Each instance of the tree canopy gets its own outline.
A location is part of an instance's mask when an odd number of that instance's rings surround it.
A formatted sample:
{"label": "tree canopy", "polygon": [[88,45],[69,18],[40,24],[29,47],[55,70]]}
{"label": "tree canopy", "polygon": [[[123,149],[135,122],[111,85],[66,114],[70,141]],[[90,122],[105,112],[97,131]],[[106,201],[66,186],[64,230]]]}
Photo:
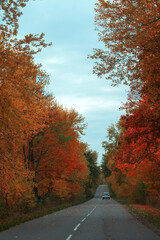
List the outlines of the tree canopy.
{"label": "tree canopy", "polygon": [[[117,145],[117,140],[113,138],[113,143],[103,143],[106,151],[105,160],[109,151],[112,153],[106,164],[112,172],[111,180],[114,185],[124,183],[120,193],[125,195],[125,187],[130,185],[134,192],[140,187],[145,186],[146,194],[158,196],[159,180],[160,180],[159,167],[160,161],[159,148],[160,124],[159,126],[160,110],[160,87],[159,83],[160,69],[159,53],[160,45],[160,5],[158,0],[138,0],[140,1],[132,0],[126,1],[120,0],[110,1],[98,0],[95,11],[96,15],[95,20],[100,41],[104,42],[104,49],[94,49],[94,54],[90,57],[96,60],[94,71],[98,76],[105,76],[107,80],[112,80],[112,84],[115,85],[122,83],[129,85],[130,89],[127,101],[122,107],[127,112],[121,116],[120,121],[122,132],[118,133],[119,145]],[[116,175],[117,169],[121,171],[124,181]],[[110,133],[114,129],[110,128],[108,135],[110,139]],[[112,147],[117,146],[117,149]]]}

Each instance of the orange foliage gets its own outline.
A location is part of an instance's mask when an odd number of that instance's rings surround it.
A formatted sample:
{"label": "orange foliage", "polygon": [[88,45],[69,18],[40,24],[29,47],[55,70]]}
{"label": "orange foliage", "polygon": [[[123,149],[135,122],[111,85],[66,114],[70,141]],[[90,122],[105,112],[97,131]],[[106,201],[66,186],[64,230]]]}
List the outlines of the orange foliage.
{"label": "orange foliage", "polygon": [[105,50],[94,50],[94,54],[92,58],[101,61],[96,63],[94,71],[100,76],[105,74],[107,79],[112,79],[113,84],[117,84],[122,82],[130,86],[130,93],[128,96],[128,100],[124,107],[127,114],[121,117],[122,126],[124,130],[120,138],[120,143],[114,155],[114,159],[117,163],[116,167],[126,174],[126,179],[129,177],[136,178],[138,182],[143,182],[146,193],[151,194],[158,195],[158,191],[160,179],[160,174],[158,170],[160,166],[159,146],[160,126],[159,122],[160,116],[160,87],[159,83],[160,69],[159,53],[160,45],[159,37],[160,31],[160,14],[159,16],[160,5],[157,1],[151,0],[147,1],[143,0],[139,1],[138,0],[124,1],[123,0],[109,1],[99,0],[96,9],[96,23],[98,28],[100,39],[105,45]]}
{"label": "orange foliage", "polygon": [[0,25],[0,129],[0,196],[6,206],[12,206],[16,203],[25,201],[27,203],[32,201],[39,200],[41,196],[50,195],[55,195],[61,198],[74,197],[85,192],[85,185],[88,180],[89,172],[86,160],[84,154],[87,148],[85,144],[81,143],[80,138],[86,125],[83,117],[74,110],[65,110],[54,102],[52,96],[45,94],[45,88],[49,81],[48,75],[42,70],[40,65],[34,63],[34,54],[38,53],[41,49],[50,45],[45,43],[44,38],[44,34],[37,35],[29,34],[22,39],[18,40],[17,36],[18,28],[18,19],[22,13],[21,8],[25,7],[28,0],[11,1],[0,0],[2,23]]}
{"label": "orange foliage", "polygon": [[[81,151],[81,144],[79,141],[79,127],[82,131],[83,119],[76,112],[72,110],[69,112],[61,107],[56,106],[50,111],[49,124],[49,128],[45,129],[43,133],[38,135],[35,139],[35,146],[33,147],[34,153],[34,163],[33,167],[36,173],[36,180],[38,184],[38,190],[40,195],[47,194],[52,195],[53,193],[60,197],[75,195],[76,192],[78,192],[79,184],[73,181],[71,177],[76,171],[78,173],[84,170],[86,166],[80,161],[85,151]],[[61,189],[59,191],[57,186],[61,186]]]}
{"label": "orange foliage", "polygon": [[43,35],[29,36],[29,42],[27,37],[22,40],[17,40],[16,38],[18,26],[18,19],[20,15],[20,8],[25,6],[26,0],[14,1],[10,5],[9,1],[2,0],[0,4],[1,6],[1,14],[3,21],[0,27],[0,107],[0,176],[0,193],[7,205],[11,205],[23,199],[32,197],[33,193],[32,191],[33,185],[32,179],[34,175],[32,171],[30,171],[25,163],[22,148],[26,145],[31,136],[44,128],[45,124],[44,118],[46,118],[49,106],[51,105],[51,101],[50,97],[44,95],[44,88],[48,80],[47,75],[40,70],[40,66],[36,65],[33,61],[33,53],[36,53],[36,49],[34,52],[30,47],[30,45],[36,45],[40,47],[46,47],[47,45],[43,40]]}

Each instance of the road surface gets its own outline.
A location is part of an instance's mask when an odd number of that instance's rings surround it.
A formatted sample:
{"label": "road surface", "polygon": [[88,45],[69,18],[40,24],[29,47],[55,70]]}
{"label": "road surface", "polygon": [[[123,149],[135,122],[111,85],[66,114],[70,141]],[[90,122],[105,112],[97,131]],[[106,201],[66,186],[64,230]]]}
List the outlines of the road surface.
{"label": "road surface", "polygon": [[103,192],[108,190],[106,185],[100,185],[97,190],[94,198],[88,202],[72,207],[66,209],[28,222],[22,224],[0,233],[0,240],[160,240],[160,237],[153,232],[148,228],[138,221],[120,204],[113,200],[102,200],[101,197]]}

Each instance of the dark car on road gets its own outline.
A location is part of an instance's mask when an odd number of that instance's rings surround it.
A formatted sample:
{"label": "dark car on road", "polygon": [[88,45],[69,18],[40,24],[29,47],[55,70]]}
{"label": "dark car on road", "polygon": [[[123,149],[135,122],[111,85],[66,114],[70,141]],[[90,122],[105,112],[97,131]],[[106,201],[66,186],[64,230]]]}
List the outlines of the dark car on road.
{"label": "dark car on road", "polygon": [[110,195],[109,192],[104,192],[102,196],[102,200],[106,199],[110,199]]}

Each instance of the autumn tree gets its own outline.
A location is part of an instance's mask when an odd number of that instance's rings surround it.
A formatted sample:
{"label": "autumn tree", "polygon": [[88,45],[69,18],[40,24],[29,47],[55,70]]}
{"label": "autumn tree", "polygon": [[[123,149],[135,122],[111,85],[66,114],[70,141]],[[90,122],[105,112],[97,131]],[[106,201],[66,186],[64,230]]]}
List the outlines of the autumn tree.
{"label": "autumn tree", "polygon": [[[105,49],[95,49],[92,58],[99,60],[100,62],[96,64],[94,71],[100,76],[105,75],[107,79],[113,78],[112,79],[114,83],[130,81],[128,82],[132,87],[136,82],[136,86],[142,87],[139,81],[142,77],[144,71],[147,75],[152,72],[154,67],[158,70],[159,62],[158,58],[159,46],[159,10],[160,6],[158,0],[154,0],[144,1],[146,0],[136,1],[135,0],[127,1],[119,0],[111,1],[98,0],[98,2],[95,9],[96,13],[95,21],[97,26],[97,30],[99,35],[99,39],[104,43]],[[159,73],[155,71],[157,77]],[[152,76],[152,81],[156,77]],[[143,67],[146,69],[143,71]]]}
{"label": "autumn tree", "polygon": [[1,125],[0,134],[1,141],[0,146],[1,161],[0,159],[0,193],[5,202],[6,205],[10,205],[19,200],[25,199],[32,195],[32,189],[33,185],[31,180],[34,174],[29,169],[27,161],[28,155],[23,146],[27,145],[32,136],[45,126],[45,120],[49,107],[51,104],[51,98],[45,94],[44,89],[48,81],[48,75],[40,69],[40,65],[35,65],[33,55],[43,48],[47,46],[43,39],[43,34],[39,35],[27,35],[21,40],[17,40],[18,26],[18,19],[21,14],[20,9],[25,6],[27,1],[23,0],[19,1],[8,1],[2,0],[0,3],[1,21],[0,28],[0,41],[1,39],[0,51],[0,127]]}
{"label": "autumn tree", "polygon": [[[128,116],[129,117],[124,116],[117,125],[121,126],[120,131],[115,131],[115,127],[108,128],[107,135],[107,141],[103,142],[103,146],[105,150],[104,158],[102,163],[104,167],[103,166],[104,175],[106,175],[108,184],[111,184],[113,190],[117,196],[122,197],[128,198],[135,202],[144,203],[147,196],[158,197],[159,181],[159,150],[158,146],[159,140],[155,134],[155,141],[153,141],[155,132],[153,131],[152,135],[148,134],[149,130],[144,127],[143,125],[138,127],[136,120],[132,115]],[[107,175],[108,169],[111,171],[110,176]],[[141,124],[141,121],[138,122]]]}
{"label": "autumn tree", "polygon": [[151,193],[156,196],[160,177],[158,172],[149,170],[152,165],[152,169],[159,169],[160,156],[159,155],[159,129],[160,97],[159,75],[160,67],[159,55],[160,43],[159,38],[160,30],[159,26],[160,20],[160,3],[156,0],[126,1],[120,0],[110,1],[98,0],[96,7],[96,17],[95,19],[100,40],[104,43],[104,49],[95,49],[92,58],[97,61],[93,71],[99,76],[105,75],[106,79],[112,79],[113,86],[122,82],[130,86],[130,91],[127,102],[124,106],[126,113],[121,118],[124,129],[120,139],[120,144],[114,158],[116,162],[116,167],[120,169],[124,174],[137,180],[136,187],[137,183],[145,186],[147,193]]}
{"label": "autumn tree", "polygon": [[125,176],[119,168],[117,168],[117,163],[115,159],[116,152],[118,151],[120,143],[120,137],[122,133],[122,129],[123,129],[120,123],[120,122],[115,125],[112,124],[111,126],[107,128],[107,131],[106,140],[102,142],[102,147],[104,148],[105,152],[104,156],[103,154],[102,164],[102,166],[101,164],[103,174],[110,187],[110,190],[113,195],[114,193],[118,196],[120,191],[122,195],[122,184],[123,186],[126,184],[126,180]]}
{"label": "autumn tree", "polygon": [[[96,6],[96,15],[95,20],[100,41],[104,42],[104,49],[95,49],[92,58],[97,61],[94,70],[95,73],[99,76],[105,75],[106,79],[112,79],[112,84],[117,84],[122,82],[130,86],[130,91],[127,104],[124,108],[129,112],[139,108],[140,103],[146,102],[147,108],[143,113],[145,117],[147,117],[149,122],[155,124],[155,128],[159,127],[157,120],[159,116],[160,94],[159,78],[160,74],[160,68],[159,55],[160,43],[159,39],[160,5],[157,0],[125,1],[109,1],[99,0]],[[146,114],[151,112],[151,114]],[[153,117],[154,110],[155,112]]]}
{"label": "autumn tree", "polygon": [[111,175],[111,171],[108,167],[108,164],[109,160],[107,156],[105,155],[107,154],[103,154],[101,167],[103,174],[104,177],[106,178],[110,176]]}
{"label": "autumn tree", "polygon": [[102,166],[102,171],[105,177],[109,177],[111,175],[111,171],[108,167],[108,164],[109,162],[113,157],[118,147],[119,143],[119,135],[120,135],[118,127],[111,125],[111,126],[107,128],[107,137],[106,135],[107,140],[102,142],[102,147],[104,148],[105,152],[105,154],[103,156],[102,163],[101,168]]}
{"label": "autumn tree", "polygon": [[60,106],[56,105],[50,110],[49,115],[48,126],[42,132],[38,133],[33,142],[33,160],[32,167],[35,171],[35,185],[34,190],[38,197],[52,196],[54,195],[61,198],[73,198],[78,195],[81,190],[82,186],[86,180],[86,177],[88,177],[88,168],[84,156],[84,152],[86,148],[80,141],[80,137],[83,132],[86,125],[84,122],[84,118],[80,115],[74,110],[65,110]]}
{"label": "autumn tree", "polygon": [[44,34],[29,34],[20,39],[18,36],[18,20],[22,13],[22,9],[29,0],[1,0],[0,5],[1,19],[0,30],[0,128],[0,201],[3,201],[5,207],[14,206],[19,204],[23,205],[23,203],[33,205],[35,204],[35,198],[38,201],[43,197],[53,196],[64,199],[73,199],[78,196],[85,196],[86,183],[89,177],[89,166],[84,154],[87,148],[86,144],[82,143],[80,136],[82,135],[86,126],[84,122],[84,118],[74,110],[69,110],[57,105],[52,96],[46,94],[45,89],[49,81],[48,74],[41,69],[41,65],[34,63],[34,55],[51,44],[46,44],[44,40]]}
{"label": "autumn tree", "polygon": [[85,153],[88,149],[88,145],[80,141],[78,145],[77,151],[78,157],[78,161],[80,165],[81,163],[82,168],[78,169],[78,168],[74,170],[70,176],[69,177],[69,181],[75,185],[72,185],[76,187],[74,191],[72,189],[71,194],[71,199],[77,198],[77,197],[81,199],[84,198],[88,197],[86,193],[86,185],[88,184],[90,177],[90,172],[87,160],[86,161]]}
{"label": "autumn tree", "polygon": [[[119,163],[119,167],[125,171],[126,171],[128,175],[135,177],[136,176],[139,180],[144,182],[146,187],[146,191],[150,194],[158,196],[158,190],[160,176],[158,171],[154,171],[154,169],[159,169],[160,159],[159,152],[159,130],[157,127],[156,121],[153,121],[157,115],[155,110],[155,112],[150,111],[150,115],[145,117],[144,113],[148,110],[148,105],[144,102],[140,103],[140,107],[133,113],[127,116],[123,116],[123,126],[127,129],[123,132],[123,136],[121,139],[121,145],[117,154],[116,158]],[[152,121],[147,120],[152,118]]]}

